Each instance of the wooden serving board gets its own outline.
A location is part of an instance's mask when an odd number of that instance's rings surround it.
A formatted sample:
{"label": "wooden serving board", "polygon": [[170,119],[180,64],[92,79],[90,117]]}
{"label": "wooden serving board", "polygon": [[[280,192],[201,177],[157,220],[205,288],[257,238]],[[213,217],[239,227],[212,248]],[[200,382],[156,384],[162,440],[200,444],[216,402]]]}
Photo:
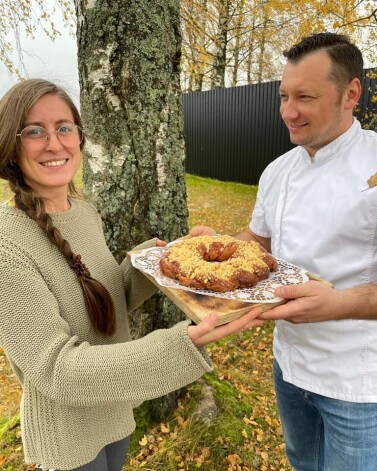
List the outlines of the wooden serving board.
{"label": "wooden serving board", "polygon": [[262,304],[256,303],[245,303],[235,300],[229,300],[222,298],[200,294],[180,289],[175,289],[159,285],[153,277],[143,272],[142,273],[153,283],[192,320],[197,324],[210,314],[215,312],[219,316],[217,324],[219,325],[227,323],[245,314],[256,307],[260,307],[265,311],[286,301],[282,301],[277,303],[266,303]]}
{"label": "wooden serving board", "polygon": [[[208,314],[215,313],[219,316],[217,324],[219,325],[227,323],[245,314],[256,307],[260,307],[264,312],[278,305],[283,304],[288,301],[284,300],[274,303],[247,303],[235,300],[229,300],[222,298],[200,294],[189,291],[162,286],[156,282],[155,278],[143,272],[142,273],[154,284],[175,304],[192,320],[196,323],[201,322]],[[332,286],[331,284],[315,276],[308,273],[309,279],[317,280]],[[136,253],[136,251],[128,254]]]}

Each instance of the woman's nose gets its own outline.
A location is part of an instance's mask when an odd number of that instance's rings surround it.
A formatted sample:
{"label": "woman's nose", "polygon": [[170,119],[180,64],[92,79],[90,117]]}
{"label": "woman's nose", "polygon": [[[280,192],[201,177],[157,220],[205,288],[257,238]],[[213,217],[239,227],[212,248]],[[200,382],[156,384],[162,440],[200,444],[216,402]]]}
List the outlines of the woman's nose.
{"label": "woman's nose", "polygon": [[50,131],[48,135],[46,149],[53,150],[51,151],[61,150],[61,149],[63,146],[60,140],[59,140],[57,132]]}

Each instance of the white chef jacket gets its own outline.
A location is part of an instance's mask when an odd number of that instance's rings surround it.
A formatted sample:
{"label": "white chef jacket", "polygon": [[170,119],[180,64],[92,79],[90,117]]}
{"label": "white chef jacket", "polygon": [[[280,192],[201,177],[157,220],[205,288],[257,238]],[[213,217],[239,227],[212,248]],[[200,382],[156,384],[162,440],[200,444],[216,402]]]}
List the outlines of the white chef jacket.
{"label": "white chef jacket", "polygon": [[[305,149],[299,146],[284,154],[269,165],[261,176],[256,204],[250,224],[250,229],[259,236],[271,238],[273,255],[293,263],[333,283],[336,289],[345,289],[377,281],[377,186],[369,188],[367,180],[377,172],[377,133],[361,129],[360,123],[354,119],[352,126],[341,136],[320,150],[311,158]],[[274,333],[274,355],[282,369],[284,379],[302,388],[325,396],[353,402],[377,402],[377,320],[353,320],[349,319],[296,325],[285,321],[277,321]]]}

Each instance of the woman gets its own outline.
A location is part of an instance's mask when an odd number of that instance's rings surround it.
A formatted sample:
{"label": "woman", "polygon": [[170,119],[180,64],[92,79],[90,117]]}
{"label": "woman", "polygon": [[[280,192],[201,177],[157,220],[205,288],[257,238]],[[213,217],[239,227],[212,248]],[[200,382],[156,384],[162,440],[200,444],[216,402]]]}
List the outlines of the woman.
{"label": "woman", "polygon": [[[7,179],[14,196],[14,205],[1,205],[0,210],[0,341],[15,373],[22,384],[21,421],[25,458],[26,463],[40,463],[43,469],[94,471],[121,471],[130,435],[135,427],[132,410],[134,404],[163,395],[190,383],[211,369],[211,361],[200,347],[225,335],[261,324],[253,313],[224,326],[216,327],[216,315],[212,315],[197,326],[184,321],[169,329],[156,331],[138,340],[130,341],[127,315],[155,292],[155,287],[126,260],[119,266],[106,246],[99,216],[92,205],[74,197],[73,178],[80,164],[80,152],[85,140],[80,116],[70,97],[64,91],[48,81],[34,79],[24,81],[10,89],[0,101],[0,178]],[[155,240],[142,244],[139,248],[155,245]]]}

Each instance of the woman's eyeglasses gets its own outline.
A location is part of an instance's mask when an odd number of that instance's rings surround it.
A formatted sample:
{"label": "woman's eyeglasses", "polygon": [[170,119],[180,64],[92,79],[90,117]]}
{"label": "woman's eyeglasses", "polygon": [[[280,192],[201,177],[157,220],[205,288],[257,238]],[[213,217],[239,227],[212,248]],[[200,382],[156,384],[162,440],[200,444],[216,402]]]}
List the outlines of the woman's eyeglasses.
{"label": "woman's eyeglasses", "polygon": [[84,134],[82,129],[77,125],[70,123],[65,123],[56,130],[49,131],[46,129],[40,126],[31,125],[26,127],[19,133],[15,136],[20,137],[22,145],[30,150],[42,150],[46,145],[50,138],[50,133],[55,133],[61,144],[66,147],[75,147],[80,145],[83,140]]}

